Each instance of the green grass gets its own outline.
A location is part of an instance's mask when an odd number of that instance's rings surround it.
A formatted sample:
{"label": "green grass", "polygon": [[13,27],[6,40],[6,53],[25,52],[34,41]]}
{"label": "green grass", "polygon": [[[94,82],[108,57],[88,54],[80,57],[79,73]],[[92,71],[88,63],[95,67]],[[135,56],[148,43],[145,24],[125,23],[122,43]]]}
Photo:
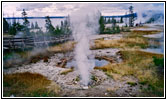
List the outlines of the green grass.
{"label": "green grass", "polygon": [[155,65],[160,67],[164,67],[164,58],[157,58],[155,55],[153,58],[153,61]]}

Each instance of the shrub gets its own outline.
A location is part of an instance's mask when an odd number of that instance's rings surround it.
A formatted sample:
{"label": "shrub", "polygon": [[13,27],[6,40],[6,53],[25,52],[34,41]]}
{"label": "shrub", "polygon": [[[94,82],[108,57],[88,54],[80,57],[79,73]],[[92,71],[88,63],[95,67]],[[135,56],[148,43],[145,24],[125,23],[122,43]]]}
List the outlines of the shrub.
{"label": "shrub", "polygon": [[153,56],[153,61],[155,65],[160,67],[164,67],[164,58],[158,58],[155,56]]}

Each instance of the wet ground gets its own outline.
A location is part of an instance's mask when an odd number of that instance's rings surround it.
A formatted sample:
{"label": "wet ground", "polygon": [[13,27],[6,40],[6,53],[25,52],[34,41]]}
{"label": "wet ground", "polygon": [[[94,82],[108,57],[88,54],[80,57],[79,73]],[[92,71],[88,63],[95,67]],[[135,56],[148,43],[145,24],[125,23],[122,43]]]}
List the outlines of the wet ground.
{"label": "wet ground", "polygon": [[160,26],[151,26],[153,27],[149,26],[152,28],[154,28],[154,30],[160,30],[162,31],[155,34],[147,35],[145,35],[143,36],[149,38],[149,44],[150,44],[149,48],[144,49],[144,51],[155,53],[164,54],[164,30],[162,28],[164,27]]}

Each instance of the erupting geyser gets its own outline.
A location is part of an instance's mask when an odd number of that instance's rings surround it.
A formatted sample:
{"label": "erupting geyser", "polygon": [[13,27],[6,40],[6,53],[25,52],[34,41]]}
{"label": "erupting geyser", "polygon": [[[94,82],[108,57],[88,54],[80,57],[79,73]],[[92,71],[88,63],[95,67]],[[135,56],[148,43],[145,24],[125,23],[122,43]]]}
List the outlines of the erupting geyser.
{"label": "erupting geyser", "polygon": [[75,49],[75,59],[77,64],[77,68],[79,72],[81,77],[81,81],[80,81],[83,88],[87,88],[88,84],[90,80],[90,70],[94,67],[95,63],[94,61],[94,57],[91,52],[89,48],[90,44],[90,40],[89,37],[94,34],[98,33],[99,25],[100,12],[96,9],[97,5],[93,4],[85,4],[85,5],[81,10],[77,10],[76,12],[71,14],[70,19],[70,21],[72,32],[74,39],[77,43]]}

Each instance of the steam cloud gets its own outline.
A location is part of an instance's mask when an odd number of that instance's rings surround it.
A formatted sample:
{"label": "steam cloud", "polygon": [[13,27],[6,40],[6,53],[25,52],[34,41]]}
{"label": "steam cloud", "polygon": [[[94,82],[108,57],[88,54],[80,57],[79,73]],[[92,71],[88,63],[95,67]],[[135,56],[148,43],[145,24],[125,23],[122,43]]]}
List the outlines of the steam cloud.
{"label": "steam cloud", "polygon": [[79,71],[81,79],[81,84],[87,86],[89,82],[90,76],[90,70],[94,67],[95,63],[94,62],[94,58],[89,48],[90,44],[90,39],[88,38],[92,35],[97,33],[99,28],[99,24],[100,12],[95,8],[97,7],[96,4],[85,4],[85,6],[83,6],[83,8],[73,13],[72,14],[70,17],[70,21],[72,32],[74,39],[77,43],[75,49],[75,59],[77,63],[77,67]]}
{"label": "steam cloud", "polygon": [[161,16],[153,23],[160,24],[164,24],[164,18],[163,18],[164,14],[164,4],[162,3],[154,3],[156,4],[148,3],[135,3],[133,4],[134,8],[134,11],[138,13],[137,14],[138,16],[136,21],[135,22],[135,23],[139,23],[142,22],[143,23],[149,20],[151,18],[156,16],[154,15],[162,14],[163,16]]}

